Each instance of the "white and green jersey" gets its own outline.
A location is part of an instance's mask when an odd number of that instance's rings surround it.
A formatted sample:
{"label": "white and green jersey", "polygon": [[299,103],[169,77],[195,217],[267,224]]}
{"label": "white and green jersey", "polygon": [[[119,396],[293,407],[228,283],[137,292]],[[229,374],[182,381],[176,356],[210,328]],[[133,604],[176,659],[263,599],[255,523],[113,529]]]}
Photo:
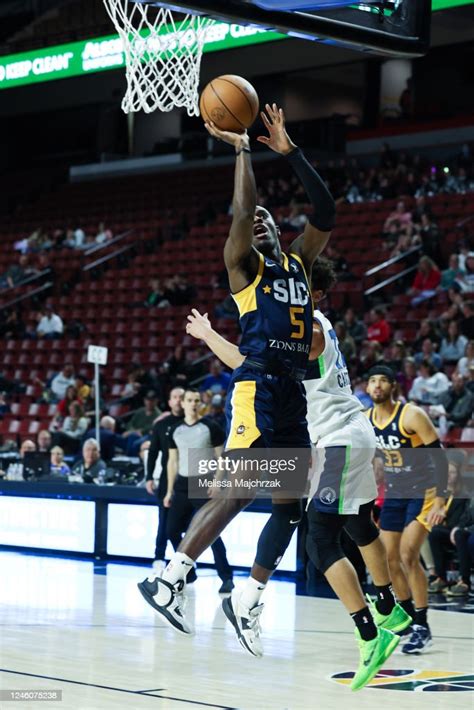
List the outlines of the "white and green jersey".
{"label": "white and green jersey", "polygon": [[307,413],[308,427],[311,440],[314,444],[323,437],[342,429],[352,416],[364,410],[360,402],[353,394],[348,371],[344,357],[340,351],[337,337],[331,323],[319,310],[314,310],[314,319],[321,327],[324,335],[325,345],[323,352],[318,359],[309,361],[307,368],[307,374],[304,383],[307,400]]}

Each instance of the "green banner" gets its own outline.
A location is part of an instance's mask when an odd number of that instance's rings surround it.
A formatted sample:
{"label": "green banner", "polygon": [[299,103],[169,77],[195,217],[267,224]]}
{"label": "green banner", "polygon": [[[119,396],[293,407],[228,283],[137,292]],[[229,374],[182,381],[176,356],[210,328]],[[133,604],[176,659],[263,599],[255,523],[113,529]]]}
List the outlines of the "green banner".
{"label": "green banner", "polygon": [[[26,85],[77,76],[124,67],[124,53],[121,39],[116,35],[87,40],[6,56],[0,58],[0,90]],[[258,28],[220,22],[216,22],[208,31],[203,52],[210,52],[236,48],[259,43],[285,39],[286,35]]]}

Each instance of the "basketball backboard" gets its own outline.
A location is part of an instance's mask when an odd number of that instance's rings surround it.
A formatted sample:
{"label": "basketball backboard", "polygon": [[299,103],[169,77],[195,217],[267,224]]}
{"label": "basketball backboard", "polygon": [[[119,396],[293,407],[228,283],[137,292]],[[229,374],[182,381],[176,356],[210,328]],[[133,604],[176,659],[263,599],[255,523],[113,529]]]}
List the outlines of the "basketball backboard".
{"label": "basketball backboard", "polygon": [[175,10],[210,16],[240,24],[255,25],[302,38],[330,43],[383,55],[413,57],[423,55],[429,49],[431,6],[431,0],[367,0],[363,4],[341,0],[173,0],[169,4],[153,0],[137,0],[146,4],[170,7]]}

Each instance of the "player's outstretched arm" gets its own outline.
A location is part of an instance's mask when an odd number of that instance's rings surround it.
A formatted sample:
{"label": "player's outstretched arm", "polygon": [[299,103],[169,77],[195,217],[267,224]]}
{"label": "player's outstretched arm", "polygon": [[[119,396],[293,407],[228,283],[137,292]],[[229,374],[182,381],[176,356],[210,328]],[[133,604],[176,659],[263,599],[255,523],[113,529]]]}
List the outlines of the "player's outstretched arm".
{"label": "player's outstretched arm", "polygon": [[[247,285],[248,279],[242,280],[242,274],[235,273],[243,270],[247,273],[253,271],[257,274],[258,264],[258,253],[253,247],[254,222],[256,207],[256,187],[254,174],[250,156],[250,144],[247,132],[241,134],[220,130],[212,123],[205,124],[208,131],[212,136],[229,144],[235,148],[236,158],[233,200],[232,204],[233,216],[230,232],[224,248],[224,261],[229,274],[230,285],[233,292],[240,290]],[[255,262],[250,264],[249,259]]]}
{"label": "player's outstretched arm", "polygon": [[310,273],[314,261],[324,249],[326,245],[335,222],[335,202],[324,182],[312,165],[307,161],[302,151],[292,141],[286,132],[284,111],[275,104],[266,106],[266,113],[261,113],[262,120],[270,135],[257,137],[258,142],[263,143],[276,152],[286,156],[291,165],[301,182],[314,208],[314,213],[310,215],[303,233],[291,244],[290,251],[299,255],[304,263],[307,273]]}
{"label": "player's outstretched arm", "polygon": [[448,472],[448,460],[445,451],[442,446],[435,428],[431,420],[423,409],[414,405],[410,405],[407,409],[403,424],[405,430],[409,433],[414,433],[419,436],[425,447],[438,450],[433,452],[432,459],[435,469],[435,477],[437,492],[437,496],[433,506],[427,516],[427,522],[431,525],[441,524],[446,516],[446,504]]}
{"label": "player's outstretched arm", "polygon": [[242,364],[245,358],[240,352],[237,346],[229,342],[213,329],[206,313],[202,316],[197,309],[192,309],[192,314],[188,315],[188,322],[186,326],[186,332],[196,338],[204,341],[209,348],[228,368],[235,369]]}

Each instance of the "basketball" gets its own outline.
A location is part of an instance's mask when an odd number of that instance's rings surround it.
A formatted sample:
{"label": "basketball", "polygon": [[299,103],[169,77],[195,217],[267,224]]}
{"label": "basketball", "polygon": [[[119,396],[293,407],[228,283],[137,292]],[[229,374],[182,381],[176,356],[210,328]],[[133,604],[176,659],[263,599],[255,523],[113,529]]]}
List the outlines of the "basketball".
{"label": "basketball", "polygon": [[200,100],[200,112],[206,122],[213,122],[219,129],[229,131],[241,133],[253,124],[258,114],[259,108],[259,99],[254,87],[245,79],[236,75],[222,75],[209,82],[202,92]]}

